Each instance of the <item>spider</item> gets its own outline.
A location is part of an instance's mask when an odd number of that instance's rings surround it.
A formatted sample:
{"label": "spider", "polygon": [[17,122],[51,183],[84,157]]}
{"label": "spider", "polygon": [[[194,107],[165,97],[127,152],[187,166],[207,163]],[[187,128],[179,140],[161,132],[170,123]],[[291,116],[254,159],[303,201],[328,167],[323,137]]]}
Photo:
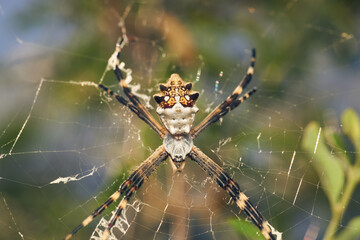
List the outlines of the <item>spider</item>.
{"label": "spider", "polygon": [[127,85],[122,72],[124,69],[120,62],[120,54],[121,50],[125,44],[122,37],[117,43],[114,55],[115,59],[113,70],[120,85],[122,87],[127,99],[121,96],[102,84],[95,84],[98,88],[104,91],[119,102],[127,107],[152,128],[160,137],[163,141],[163,145],[157,148],[120,186],[118,190],[114,193],[90,215],[86,218],[69,234],[64,238],[68,240],[82,228],[86,226],[104,211],[111,204],[115,202],[122,196],[123,196],[115,212],[111,218],[103,234],[102,239],[107,239],[112,228],[121,214],[131,197],[141,186],[160,164],[170,157],[170,163],[175,172],[180,172],[184,169],[186,156],[195,162],[209,175],[215,180],[217,184],[227,192],[240,209],[244,211],[265,238],[269,240],[281,239],[281,236],[275,239],[275,235],[279,236],[277,231],[268,223],[254,205],[250,202],[248,197],[241,191],[239,185],[216,163],[193,144],[193,140],[204,130],[212,124],[216,122],[225,115],[251,96],[256,90],[256,88],[241,96],[240,95],[251,80],[254,72],[255,58],[255,49],[252,49],[252,56],[250,65],[245,76],[230,96],[203,119],[197,126],[193,127],[193,123],[198,109],[195,104],[199,96],[199,92],[193,91],[191,82],[185,83],[179,75],[175,73],[171,75],[166,84],[160,84],[160,92],[153,95],[154,99],[158,105],[156,111],[160,118],[162,125],[153,117],[144,105],[131,91]]}

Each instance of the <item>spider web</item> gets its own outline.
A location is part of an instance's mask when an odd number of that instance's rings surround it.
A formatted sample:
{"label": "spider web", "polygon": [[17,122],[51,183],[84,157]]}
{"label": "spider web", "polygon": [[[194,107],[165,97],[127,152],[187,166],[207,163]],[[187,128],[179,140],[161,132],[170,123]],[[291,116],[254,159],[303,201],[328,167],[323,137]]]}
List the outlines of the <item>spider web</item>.
{"label": "spider web", "polygon": [[[315,120],[340,131],[339,115],[349,106],[360,112],[358,105],[360,92],[359,77],[358,30],[355,25],[357,4],[351,9],[342,3],[308,2],[290,1],[286,4],[282,3],[265,4],[248,2],[220,4],[214,1],[189,3],[113,1],[74,3],[38,1],[0,3],[2,46],[0,50],[2,79],[1,83],[0,176],[0,235],[2,239],[59,239],[66,235],[110,196],[138,165],[143,161],[161,144],[161,140],[151,129],[128,110],[94,86],[100,82],[120,92],[120,88],[107,65],[119,36],[128,36],[129,44],[124,47],[121,58],[129,72],[128,83],[153,114],[155,103],[151,97],[173,72],[179,73],[183,79],[194,83],[194,89],[200,92],[195,125],[231,93],[246,71],[250,60],[250,48],[257,47],[257,59],[254,78],[249,88],[258,87],[257,93],[199,136],[193,143],[228,172],[270,224],[283,234],[284,239],[322,239],[332,218],[325,188],[321,181],[325,172],[316,172],[314,158],[323,129],[319,127],[311,152],[301,146],[307,123]],[[129,203],[113,230],[112,239],[254,239],[249,230],[250,221],[230,200],[227,194],[191,160],[187,160],[183,174],[173,174],[169,163],[162,164],[143,185]],[[116,207],[116,203],[75,236],[79,239],[98,239]],[[360,214],[359,192],[355,191],[344,214],[336,227],[346,229],[350,220]],[[347,154],[353,159],[359,153],[352,149]],[[335,147],[330,149],[333,155],[344,151]]]}

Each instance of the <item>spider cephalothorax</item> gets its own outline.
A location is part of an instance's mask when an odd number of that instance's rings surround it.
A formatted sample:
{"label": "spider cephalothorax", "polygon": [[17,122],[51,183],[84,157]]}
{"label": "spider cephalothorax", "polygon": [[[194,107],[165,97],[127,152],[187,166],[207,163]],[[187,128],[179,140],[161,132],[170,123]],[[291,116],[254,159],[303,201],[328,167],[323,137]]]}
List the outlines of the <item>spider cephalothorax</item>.
{"label": "spider cephalothorax", "polygon": [[159,124],[144,105],[131,91],[123,77],[121,69],[124,65],[121,65],[119,60],[122,40],[117,43],[114,55],[117,59],[114,69],[115,74],[127,98],[121,96],[102,84],[96,85],[132,111],[155,131],[163,141],[163,145],[157,148],[121,185],[118,190],[114,193],[90,215],[82,221],[82,223],[66,236],[66,240],[70,239],[74,234],[91,222],[113,203],[123,196],[116,211],[111,218],[105,231],[100,234],[102,240],[107,239],[110,234],[112,229],[131,197],[158,166],[170,156],[172,165],[176,171],[182,171],[185,165],[185,158],[189,158],[195,162],[210,176],[215,180],[217,184],[227,192],[241,210],[243,210],[256,226],[267,240],[275,240],[281,239],[281,233],[277,232],[264,218],[254,205],[252,205],[248,198],[241,190],[238,184],[216,163],[193,144],[193,140],[197,137],[199,133],[217,121],[248,98],[255,92],[255,88],[242,96],[240,96],[243,90],[250,82],[254,72],[255,54],[255,50],[252,51],[252,59],[246,75],[227,99],[219,105],[211,112],[197,125],[193,127],[194,118],[198,108],[194,105],[199,96],[198,92],[192,91],[192,83],[185,83],[178,74],[172,74],[166,84],[160,84],[160,88],[161,92],[154,95],[154,99],[158,103],[157,112],[163,124]]}

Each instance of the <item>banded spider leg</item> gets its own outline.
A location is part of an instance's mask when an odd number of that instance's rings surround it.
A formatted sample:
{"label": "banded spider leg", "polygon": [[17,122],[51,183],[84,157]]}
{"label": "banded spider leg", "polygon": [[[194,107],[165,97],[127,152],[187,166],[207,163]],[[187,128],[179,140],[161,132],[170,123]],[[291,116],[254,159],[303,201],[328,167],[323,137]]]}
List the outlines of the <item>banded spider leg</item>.
{"label": "banded spider leg", "polygon": [[220,187],[227,191],[230,196],[235,202],[239,208],[245,212],[246,214],[258,228],[261,232],[265,239],[270,240],[277,240],[273,234],[269,224],[263,217],[259,211],[254,207],[247,196],[241,191],[239,186],[220,166],[207,156],[198,148],[194,146],[188,156],[194,161],[208,174],[213,178]]}
{"label": "banded spider leg", "polygon": [[126,43],[124,42],[124,38],[121,38],[116,45],[115,52],[116,58],[115,62],[112,67],[116,77],[125,94],[129,100],[128,100],[114,92],[103,84],[96,85],[101,89],[108,93],[110,96],[114,97],[117,101],[126,106],[133,112],[141,119],[145,122],[163,139],[167,131],[150,113],[142,102],[132,93],[130,88],[127,85],[123,76],[121,69],[120,55],[121,51],[123,47]]}
{"label": "banded spider leg", "polygon": [[167,159],[168,155],[163,146],[160,146],[155,152],[140,165],[120,186],[118,190],[114,193],[90,215],[82,221],[82,223],[75,228],[72,232],[65,237],[65,240],[69,239],[81,229],[86,226],[94,220],[94,218],[98,216],[114,202],[116,202],[123,194],[123,197],[119,204],[115,213],[109,222],[107,229],[104,231],[102,239],[106,239],[110,233],[112,227],[114,226],[122,211],[133,194],[140,188],[143,183],[160,164]]}
{"label": "banded spider leg", "polygon": [[200,122],[197,126],[192,129],[191,134],[193,138],[196,138],[200,132],[201,132],[213,123],[217,122],[220,118],[227,114],[230,111],[235,108],[241,103],[247,99],[254,93],[256,92],[256,88],[255,88],[248,92],[246,94],[239,98],[240,95],[246,87],[250,82],[254,73],[255,59],[255,49],[252,49],[252,55],[251,62],[246,74],[242,80],[232,93],[224,102],[220,104]]}

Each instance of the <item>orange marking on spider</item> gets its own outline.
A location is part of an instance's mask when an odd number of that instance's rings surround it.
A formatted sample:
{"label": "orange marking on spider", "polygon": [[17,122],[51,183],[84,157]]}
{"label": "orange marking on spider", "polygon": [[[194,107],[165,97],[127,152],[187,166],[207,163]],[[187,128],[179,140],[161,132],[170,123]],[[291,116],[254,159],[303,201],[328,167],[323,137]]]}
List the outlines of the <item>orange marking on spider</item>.
{"label": "orange marking on spider", "polygon": [[93,215],[92,217],[91,215],[87,217],[82,223],[83,226],[85,226],[89,224],[93,219]]}
{"label": "orange marking on spider", "polygon": [[109,197],[115,202],[121,195],[120,192],[116,191],[118,192],[116,192]]}
{"label": "orange marking on spider", "polygon": [[243,210],[244,210],[246,206],[245,201],[241,199],[240,199],[236,201],[236,203],[242,211]]}

